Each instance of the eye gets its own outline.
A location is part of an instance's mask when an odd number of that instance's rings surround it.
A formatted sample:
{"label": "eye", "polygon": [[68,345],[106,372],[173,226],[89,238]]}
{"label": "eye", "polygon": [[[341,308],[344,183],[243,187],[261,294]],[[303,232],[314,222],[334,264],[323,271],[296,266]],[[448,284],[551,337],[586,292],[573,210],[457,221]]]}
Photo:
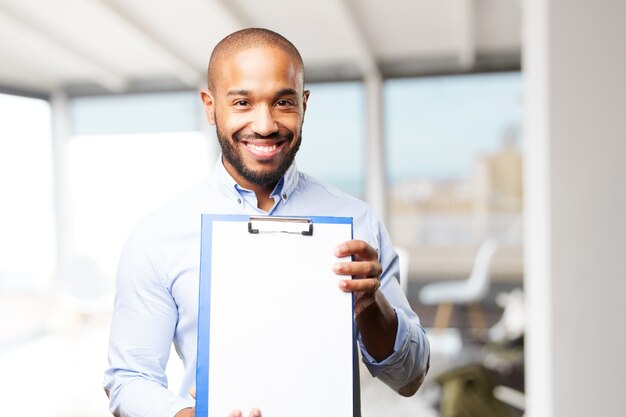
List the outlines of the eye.
{"label": "eye", "polygon": [[249,102],[246,100],[238,100],[234,102],[234,105],[237,107],[245,107],[249,105]]}
{"label": "eye", "polygon": [[289,100],[285,99],[280,99],[282,100],[278,100],[276,104],[278,107],[282,107],[293,106],[293,102]]}

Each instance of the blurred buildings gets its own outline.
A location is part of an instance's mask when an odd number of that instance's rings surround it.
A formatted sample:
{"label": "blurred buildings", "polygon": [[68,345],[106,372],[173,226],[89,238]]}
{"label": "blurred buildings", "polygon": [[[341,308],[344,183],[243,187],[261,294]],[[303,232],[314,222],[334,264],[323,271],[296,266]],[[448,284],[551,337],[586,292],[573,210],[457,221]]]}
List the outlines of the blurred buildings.
{"label": "blurred buildings", "polygon": [[514,129],[509,129],[503,134],[500,148],[493,152],[476,154],[473,158],[472,170],[465,177],[438,179],[416,177],[394,184],[390,200],[391,224],[390,229],[396,244],[408,248],[411,253],[411,275],[418,279],[430,280],[441,277],[462,275],[469,272],[476,247],[484,240],[490,237],[497,238],[503,245],[494,263],[494,275],[520,282],[522,274],[522,252],[521,219],[523,203],[522,170],[523,161],[519,143],[519,133]]}

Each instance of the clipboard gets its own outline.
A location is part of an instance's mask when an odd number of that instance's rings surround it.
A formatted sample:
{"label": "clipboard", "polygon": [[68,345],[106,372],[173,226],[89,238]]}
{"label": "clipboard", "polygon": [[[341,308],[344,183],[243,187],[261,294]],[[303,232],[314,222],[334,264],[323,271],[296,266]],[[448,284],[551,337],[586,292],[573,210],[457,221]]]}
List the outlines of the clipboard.
{"label": "clipboard", "polygon": [[333,250],[339,243],[352,239],[352,217],[285,217],[202,214],[196,386],[196,417],[226,417],[234,409],[241,409],[246,416],[252,407],[259,407],[264,417],[320,417],[360,417],[360,401],[356,328],[353,318],[352,294],[342,292],[337,285],[341,278],[332,271],[332,264],[342,260],[334,257]]}

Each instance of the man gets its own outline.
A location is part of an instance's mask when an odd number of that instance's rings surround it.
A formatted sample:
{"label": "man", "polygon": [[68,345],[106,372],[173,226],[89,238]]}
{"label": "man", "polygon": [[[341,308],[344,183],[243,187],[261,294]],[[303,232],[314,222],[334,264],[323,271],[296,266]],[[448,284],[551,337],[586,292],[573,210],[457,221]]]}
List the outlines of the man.
{"label": "man", "polygon": [[[333,269],[339,275],[338,290],[354,293],[354,310],[363,360],[371,372],[401,394],[409,397],[417,391],[428,369],[429,345],[416,315],[411,309],[398,283],[398,260],[386,231],[367,205],[298,171],[294,159],[302,139],[301,133],[309,94],[304,88],[304,71],[302,59],[296,48],[282,36],[266,29],[246,29],[229,35],[216,46],[211,56],[208,71],[208,88],[200,93],[210,123],[215,125],[222,153],[212,176],[141,221],[131,235],[122,254],[118,270],[116,299],[111,331],[109,353],[110,366],[105,375],[105,388],[110,398],[110,411],[119,416],[194,416],[193,399],[186,393],[193,387],[195,374],[201,213],[344,216],[353,217],[355,239],[337,246],[336,257],[352,256],[353,262],[338,262]],[[185,375],[180,397],[169,393],[164,372],[172,341],[185,366]],[[259,417],[262,410],[254,409],[248,415]],[[235,410],[230,416],[242,416],[241,411]]]}

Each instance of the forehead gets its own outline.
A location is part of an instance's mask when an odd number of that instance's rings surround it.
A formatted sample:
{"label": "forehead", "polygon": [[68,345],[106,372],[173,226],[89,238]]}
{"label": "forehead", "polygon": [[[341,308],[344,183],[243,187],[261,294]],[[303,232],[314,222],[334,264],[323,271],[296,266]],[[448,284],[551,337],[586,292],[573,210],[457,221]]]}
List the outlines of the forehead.
{"label": "forehead", "polygon": [[299,91],[303,91],[303,70],[299,61],[280,48],[268,46],[245,48],[227,54],[218,60],[215,70],[215,87],[218,93],[225,93],[233,89],[254,91],[258,89],[277,88],[290,88]]}

